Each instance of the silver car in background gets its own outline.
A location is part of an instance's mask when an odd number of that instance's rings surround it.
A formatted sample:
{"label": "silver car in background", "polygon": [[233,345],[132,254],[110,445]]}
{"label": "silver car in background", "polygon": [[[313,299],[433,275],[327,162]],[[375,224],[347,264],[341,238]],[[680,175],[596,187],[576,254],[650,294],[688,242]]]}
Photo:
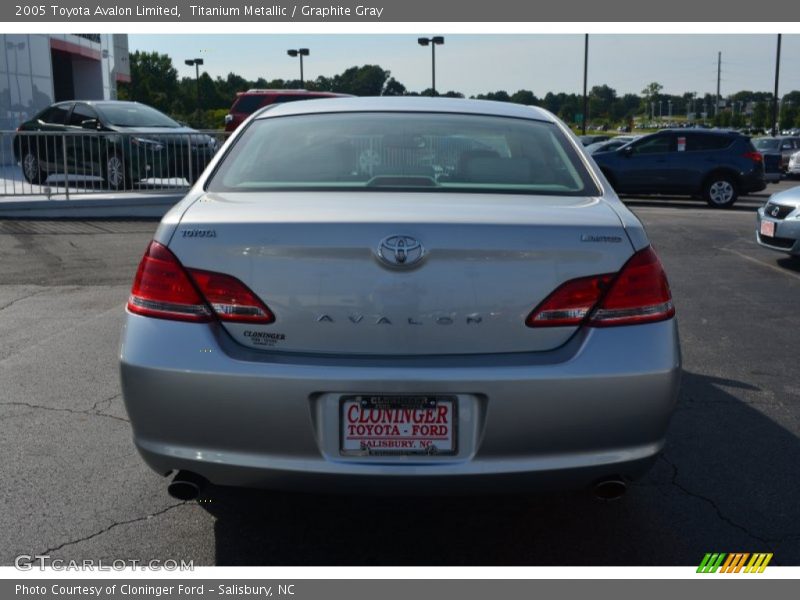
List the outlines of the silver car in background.
{"label": "silver car in background", "polygon": [[766,204],[757,210],[756,237],[757,241],[760,245],[770,249],[796,256],[800,256],[800,187],[795,187],[772,195]]}
{"label": "silver car in background", "polygon": [[165,216],[135,275],[121,348],[121,382],[136,446],[146,462],[163,476],[178,471],[169,488],[177,498],[195,498],[204,483],[300,490],[436,493],[590,487],[601,497],[618,497],[628,481],[644,473],[662,449],[680,381],[680,352],[673,304],[666,276],[640,222],[623,205],[566,126],[545,110],[511,104],[455,99],[382,97],[320,100],[279,105],[255,113],[224,146],[189,194]]}
{"label": "silver car in background", "polygon": [[794,152],[790,157],[787,168],[786,172],[788,177],[792,178],[796,178],[800,177],[800,152]]}

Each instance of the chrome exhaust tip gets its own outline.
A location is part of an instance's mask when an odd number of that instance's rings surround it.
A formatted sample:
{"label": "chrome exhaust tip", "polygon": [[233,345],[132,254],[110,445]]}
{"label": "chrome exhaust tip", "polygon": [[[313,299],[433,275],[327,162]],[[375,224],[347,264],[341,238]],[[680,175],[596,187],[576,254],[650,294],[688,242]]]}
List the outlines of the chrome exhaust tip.
{"label": "chrome exhaust tip", "polygon": [[594,485],[593,492],[595,498],[605,501],[612,501],[617,500],[623,497],[627,490],[627,485],[622,479],[616,478],[610,478],[601,481]]}
{"label": "chrome exhaust tip", "polygon": [[197,499],[205,487],[207,482],[203,477],[194,473],[186,471],[179,471],[169,484],[167,490],[170,496],[178,500],[188,501]]}

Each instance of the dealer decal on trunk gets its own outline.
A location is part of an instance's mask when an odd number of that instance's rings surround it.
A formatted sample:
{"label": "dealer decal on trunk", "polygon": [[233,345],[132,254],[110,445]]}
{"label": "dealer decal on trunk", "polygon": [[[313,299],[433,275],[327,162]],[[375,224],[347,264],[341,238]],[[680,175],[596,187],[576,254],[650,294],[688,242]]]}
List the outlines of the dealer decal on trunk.
{"label": "dealer decal on trunk", "polygon": [[286,339],[285,333],[264,332],[247,330],[242,334],[254,345],[271,347]]}

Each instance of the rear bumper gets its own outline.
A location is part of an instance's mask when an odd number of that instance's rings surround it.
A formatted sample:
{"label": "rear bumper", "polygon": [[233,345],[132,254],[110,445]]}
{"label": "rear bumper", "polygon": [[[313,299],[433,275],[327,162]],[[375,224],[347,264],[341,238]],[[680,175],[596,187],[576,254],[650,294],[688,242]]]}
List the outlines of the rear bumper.
{"label": "rear bumper", "polygon": [[764,190],[767,186],[766,174],[762,173],[752,174],[741,178],[741,193],[745,194],[757,192]]}
{"label": "rear bumper", "polygon": [[[122,388],[137,447],[147,463],[162,475],[179,468],[199,473],[215,484],[282,489],[427,493],[580,488],[608,476],[639,477],[661,450],[677,395],[680,376],[680,354],[675,320],[638,326],[579,331],[563,348],[547,353],[453,357],[377,359],[275,355],[244,349],[214,326],[157,320],[128,314],[121,351]],[[458,447],[456,455],[437,457],[344,457],[339,454],[338,398],[342,393],[451,394],[458,396]]]}

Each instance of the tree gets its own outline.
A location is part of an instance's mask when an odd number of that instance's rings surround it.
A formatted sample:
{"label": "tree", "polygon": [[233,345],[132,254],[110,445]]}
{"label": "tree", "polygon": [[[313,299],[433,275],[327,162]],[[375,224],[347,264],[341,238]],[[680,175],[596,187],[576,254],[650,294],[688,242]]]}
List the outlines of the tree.
{"label": "tree", "polygon": [[779,128],[782,130],[793,127],[797,119],[797,112],[798,114],[797,106],[792,103],[791,100],[786,100],[785,96],[781,104],[779,119]]}
{"label": "tree", "polygon": [[762,101],[755,103],[753,110],[752,121],[752,126],[756,128],[762,129],[766,128],[769,120],[769,114],[767,104]]}
{"label": "tree", "polygon": [[644,110],[645,114],[649,114],[651,110],[651,104],[659,101],[660,92],[663,90],[663,86],[656,82],[651,82],[641,92],[643,96],[642,100],[644,103]]}
{"label": "tree", "polygon": [[495,92],[489,92],[485,94],[478,94],[475,98],[479,99],[495,101],[506,102],[511,102],[511,97],[505,90],[500,90]]}
{"label": "tree", "polygon": [[393,77],[391,77],[386,83],[383,89],[383,95],[388,96],[401,96],[407,94],[407,90],[405,86]]}
{"label": "tree", "polygon": [[352,94],[358,96],[379,96],[383,94],[384,87],[391,75],[390,71],[383,69],[376,65],[365,65],[360,67],[355,66],[346,70],[341,74],[333,77],[332,86],[332,91],[342,93]]}
{"label": "tree", "polygon": [[592,87],[588,95],[590,109],[588,114],[598,117],[606,117],[610,115],[617,96],[616,91],[606,84]]}
{"label": "tree", "polygon": [[630,93],[623,95],[618,104],[621,104],[625,117],[632,117],[639,113],[641,104],[641,100],[638,95]]}
{"label": "tree", "polygon": [[136,51],[129,55],[131,82],[121,87],[121,98],[145,103],[163,111],[169,111],[178,92],[178,82],[177,71],[174,67],[171,58],[167,55],[156,52],[146,52]]}
{"label": "tree", "polygon": [[526,90],[519,90],[510,96],[510,101],[514,103],[533,106],[539,104],[539,100],[532,91]]}

